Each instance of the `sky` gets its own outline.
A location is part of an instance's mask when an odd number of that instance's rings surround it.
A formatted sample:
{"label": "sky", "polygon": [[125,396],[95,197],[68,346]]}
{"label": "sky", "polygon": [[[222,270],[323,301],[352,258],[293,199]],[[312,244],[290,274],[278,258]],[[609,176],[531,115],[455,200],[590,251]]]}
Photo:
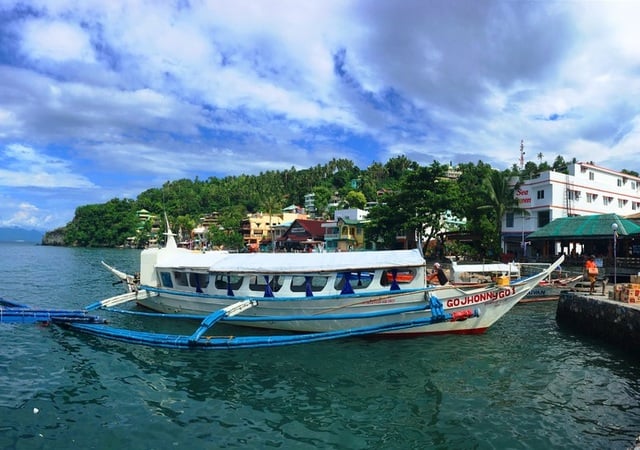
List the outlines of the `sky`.
{"label": "sky", "polygon": [[17,1],[0,0],[0,225],[48,231],[69,223],[77,207],[131,197],[172,180],[217,177],[320,166],[335,158],[351,159],[360,169],[402,155],[423,165],[483,162],[501,170],[520,163],[520,143],[524,140],[525,162],[552,162],[557,156],[591,162],[615,170],[639,170],[640,124],[640,1],[353,0],[259,0],[209,1],[75,0]]}

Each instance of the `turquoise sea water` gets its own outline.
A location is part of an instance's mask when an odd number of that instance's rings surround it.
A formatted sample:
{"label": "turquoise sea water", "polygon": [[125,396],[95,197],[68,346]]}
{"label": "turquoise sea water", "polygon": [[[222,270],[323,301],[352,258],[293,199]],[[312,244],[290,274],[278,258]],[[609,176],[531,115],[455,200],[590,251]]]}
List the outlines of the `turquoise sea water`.
{"label": "turquoise sea water", "polygon": [[[484,335],[430,337],[404,340],[352,339],[269,349],[221,351],[193,351],[158,349],[102,340],[50,326],[0,323],[0,449],[211,449],[234,448],[317,449],[629,449],[640,432],[640,361],[609,346],[564,332],[555,324],[555,302],[517,306]],[[138,251],[128,250],[74,249],[0,243],[1,297],[40,307],[78,308],[123,291],[120,285],[112,286],[113,277],[100,264],[101,259],[129,272],[136,271]]]}

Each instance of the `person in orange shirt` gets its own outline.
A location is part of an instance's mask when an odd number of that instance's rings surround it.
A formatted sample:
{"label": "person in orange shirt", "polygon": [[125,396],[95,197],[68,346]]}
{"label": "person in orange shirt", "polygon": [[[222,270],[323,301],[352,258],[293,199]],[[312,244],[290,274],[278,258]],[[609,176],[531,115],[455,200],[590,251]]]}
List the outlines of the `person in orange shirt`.
{"label": "person in orange shirt", "polygon": [[598,273],[598,268],[596,264],[594,255],[590,255],[585,264],[585,271],[588,277],[590,284],[590,294],[593,294],[595,290],[595,284],[597,279]]}

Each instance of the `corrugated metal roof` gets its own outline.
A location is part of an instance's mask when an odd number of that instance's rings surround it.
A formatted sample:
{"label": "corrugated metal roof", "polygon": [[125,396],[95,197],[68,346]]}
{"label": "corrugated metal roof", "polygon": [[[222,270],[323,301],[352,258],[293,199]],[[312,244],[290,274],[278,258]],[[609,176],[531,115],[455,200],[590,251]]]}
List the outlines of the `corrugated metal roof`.
{"label": "corrugated metal roof", "polygon": [[600,215],[578,216],[555,219],[545,226],[527,236],[527,239],[571,238],[598,238],[611,237],[613,233],[612,224],[615,223],[618,225],[618,236],[625,236],[640,234],[640,225],[633,221],[628,219],[622,218],[616,214],[604,214]]}

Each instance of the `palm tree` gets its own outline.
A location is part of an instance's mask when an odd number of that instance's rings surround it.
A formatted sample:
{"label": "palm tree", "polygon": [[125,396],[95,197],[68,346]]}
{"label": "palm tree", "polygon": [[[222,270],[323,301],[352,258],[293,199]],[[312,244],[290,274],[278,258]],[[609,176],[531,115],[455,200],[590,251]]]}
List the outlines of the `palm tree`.
{"label": "palm tree", "polygon": [[279,200],[273,195],[269,195],[264,198],[262,202],[262,206],[269,215],[269,228],[271,232],[271,241],[272,251],[275,252],[275,239],[272,218],[274,211],[279,211],[283,208]]}
{"label": "palm tree", "polygon": [[496,235],[497,237],[496,242],[500,242],[500,238],[502,234],[502,219],[507,212],[521,213],[529,216],[529,212],[520,207],[517,199],[515,195],[516,190],[521,186],[519,181],[512,185],[510,171],[502,171],[492,170],[487,178],[482,181],[487,195],[486,204],[478,207],[478,209],[487,209],[493,211],[494,215]]}

